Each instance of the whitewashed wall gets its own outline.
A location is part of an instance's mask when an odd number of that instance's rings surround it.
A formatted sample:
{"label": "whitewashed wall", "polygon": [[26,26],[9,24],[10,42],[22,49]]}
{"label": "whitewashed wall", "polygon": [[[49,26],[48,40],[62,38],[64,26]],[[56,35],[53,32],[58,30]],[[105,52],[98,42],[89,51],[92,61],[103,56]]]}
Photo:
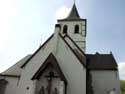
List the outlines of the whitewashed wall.
{"label": "whitewashed wall", "polygon": [[83,66],[71,51],[66,44],[64,44],[63,40],[59,39],[59,42],[57,54],[56,56],[58,60],[62,70],[68,81],[67,94],[86,94],[86,70]]}
{"label": "whitewashed wall", "polygon": [[[59,22],[59,25],[60,23],[62,28],[61,29],[61,34],[63,31],[64,24],[65,25],[69,26],[68,27],[68,31],[67,31],[69,36],[73,39],[80,48],[84,51],[86,50],[86,30],[85,32],[86,28],[85,30],[86,26],[84,25],[86,25],[85,21],[62,21],[64,22]],[[74,33],[74,29],[75,25],[79,25],[79,32],[81,33],[76,34]],[[80,42],[77,41],[82,41]]]}
{"label": "whitewashed wall", "polygon": [[[58,61],[61,68],[68,81],[68,83],[67,94],[86,94],[86,70],[75,56],[68,47],[61,39],[60,37],[58,40],[57,51],[58,52],[54,53],[56,58],[57,58],[57,62]],[[24,69],[23,69],[21,78],[19,86],[19,94],[34,94],[34,84],[32,80],[31,79],[36,72],[48,56],[53,50],[53,46],[54,42],[52,38],[50,41],[51,42],[46,43],[48,44],[44,46],[46,47],[44,47],[33,57],[35,58],[32,58]],[[25,88],[29,87],[29,89],[28,90]]]}
{"label": "whitewashed wall", "polygon": [[[47,43],[34,57],[30,60],[26,66],[26,67],[23,68],[21,77],[19,87],[19,94],[34,94],[34,83],[31,79],[34,75],[45,60],[48,56],[52,50],[53,48],[53,44],[52,46],[53,39]],[[27,91],[27,87],[29,87],[29,88]]]}
{"label": "whitewashed wall", "polygon": [[107,70],[108,71],[104,70],[100,71],[102,70],[96,71],[97,70],[93,71],[95,70],[91,71],[92,77],[92,84],[94,92],[94,94],[107,94],[106,91],[108,91],[114,88],[116,89],[116,94],[120,94],[120,82],[118,73],[119,72],[110,70],[109,71]]}
{"label": "whitewashed wall", "polygon": [[17,91],[18,84],[19,80],[19,78],[13,77],[8,77],[10,76],[4,77],[6,76],[0,76],[0,79],[6,79],[4,80],[8,81],[7,88],[6,86],[5,94],[18,94]]}

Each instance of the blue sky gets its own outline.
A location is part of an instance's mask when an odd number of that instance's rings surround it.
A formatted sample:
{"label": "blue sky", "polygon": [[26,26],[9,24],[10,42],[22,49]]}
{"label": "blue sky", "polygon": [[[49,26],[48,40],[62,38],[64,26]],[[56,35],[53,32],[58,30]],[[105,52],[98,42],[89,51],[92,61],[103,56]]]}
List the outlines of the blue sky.
{"label": "blue sky", "polygon": [[[1,60],[0,67],[0,71],[2,71],[6,69],[10,66],[14,64],[23,57],[34,52],[54,31],[54,25],[56,22],[57,18],[61,18],[62,16],[66,16],[73,4],[73,0],[41,0],[0,0],[0,62]],[[125,66],[125,34],[125,0],[76,0],[76,5],[78,10],[81,17],[87,19],[87,53],[94,53],[97,51],[100,53],[108,53],[112,52],[116,59],[116,61],[123,65],[120,67],[122,72],[125,67],[121,69],[121,67]],[[123,72],[122,76],[125,75]]]}

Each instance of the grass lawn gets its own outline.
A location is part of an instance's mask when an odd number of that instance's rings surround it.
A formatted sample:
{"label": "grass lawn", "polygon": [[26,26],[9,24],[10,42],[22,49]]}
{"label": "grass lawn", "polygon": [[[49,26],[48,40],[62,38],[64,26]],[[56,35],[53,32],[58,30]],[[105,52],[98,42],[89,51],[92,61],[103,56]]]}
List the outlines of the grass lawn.
{"label": "grass lawn", "polygon": [[121,85],[121,92],[122,90],[121,94],[125,94],[125,80],[122,80],[120,81]]}
{"label": "grass lawn", "polygon": [[125,94],[125,92],[120,93],[123,94]]}

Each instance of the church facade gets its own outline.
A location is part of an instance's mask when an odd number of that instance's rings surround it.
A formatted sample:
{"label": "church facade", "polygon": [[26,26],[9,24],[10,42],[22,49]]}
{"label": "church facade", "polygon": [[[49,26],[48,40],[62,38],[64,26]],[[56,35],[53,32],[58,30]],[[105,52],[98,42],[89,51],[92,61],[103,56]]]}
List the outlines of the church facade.
{"label": "church facade", "polygon": [[41,45],[36,51],[36,52],[31,55],[28,55],[22,59],[14,65],[2,73],[0,75],[0,94],[109,94],[114,91],[114,94],[120,94],[120,81],[118,71],[118,67],[114,57],[113,57],[112,53],[108,54],[98,54],[100,53],[92,54],[88,54],[85,52],[86,48],[86,26],[87,20],[85,19],[80,18],[79,14],[75,5],[76,4],[74,4],[70,13],[68,17],[64,19],[57,20],[57,24],[55,26],[54,34],[51,35],[46,42]]}

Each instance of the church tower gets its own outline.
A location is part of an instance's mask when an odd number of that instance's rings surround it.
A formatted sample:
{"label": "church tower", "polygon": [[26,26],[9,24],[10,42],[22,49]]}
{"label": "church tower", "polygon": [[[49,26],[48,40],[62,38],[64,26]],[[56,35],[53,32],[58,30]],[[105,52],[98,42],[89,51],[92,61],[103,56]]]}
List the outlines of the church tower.
{"label": "church tower", "polygon": [[84,19],[80,18],[79,14],[76,7],[75,2],[67,18],[58,20],[58,22],[61,26],[61,31],[60,31],[62,35],[68,35],[74,40],[72,41],[76,41],[75,42],[79,47],[80,48],[85,52],[86,48],[86,19]]}

